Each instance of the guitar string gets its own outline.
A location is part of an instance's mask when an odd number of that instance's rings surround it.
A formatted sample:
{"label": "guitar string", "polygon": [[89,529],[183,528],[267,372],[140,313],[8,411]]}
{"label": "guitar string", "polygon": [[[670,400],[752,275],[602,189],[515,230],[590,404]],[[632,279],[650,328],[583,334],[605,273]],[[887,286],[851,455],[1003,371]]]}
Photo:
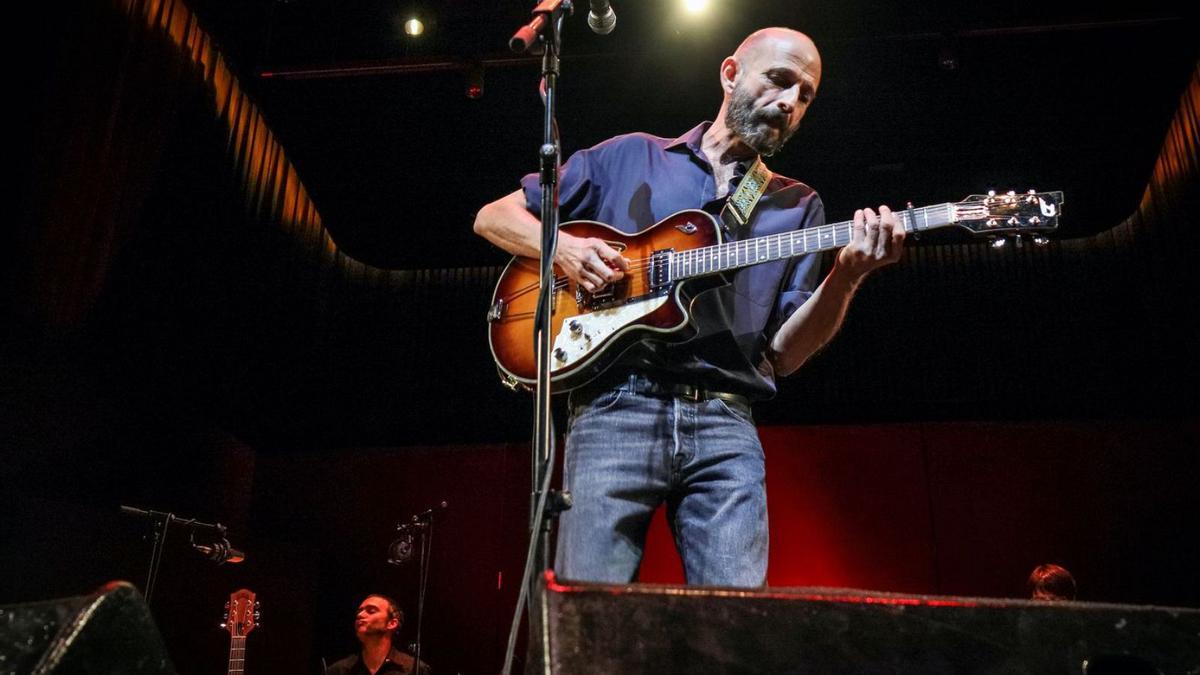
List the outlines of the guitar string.
{"label": "guitar string", "polygon": [[[715,260],[719,261],[722,256],[728,257],[731,251],[735,257],[734,265],[718,265],[719,269],[704,270],[705,274],[751,265],[764,259],[760,257],[752,259],[744,264],[739,264],[738,244],[744,244],[747,254],[752,247],[756,251],[766,246],[768,253],[767,258],[771,257],[769,252],[772,246],[778,247],[776,259],[826,250],[820,242],[822,238],[833,237],[833,246],[844,246],[845,236],[852,235],[854,221],[850,220],[821,226],[768,235],[752,239],[728,242],[682,251],[676,254],[682,258],[672,258],[668,265],[675,268]],[[972,202],[964,204],[948,203],[893,212],[901,217],[906,233],[920,230],[916,226],[916,218],[918,213],[928,221],[929,213],[945,211],[952,205],[967,210],[984,207],[977,203]],[[626,273],[635,273],[652,269],[654,257],[629,259]],[[570,286],[570,278],[555,275],[554,291],[559,291]],[[508,301],[525,294],[537,287],[535,283],[517,290],[504,299]],[[797,236],[803,237],[803,253],[794,253]],[[809,237],[816,237],[817,243],[810,252],[808,241]],[[787,244],[793,253],[783,254],[781,248]],[[960,212],[960,216],[977,214]],[[906,220],[904,214],[910,214]],[[723,246],[727,251],[720,251]]]}
{"label": "guitar string", "polygon": [[[837,244],[844,239],[839,235],[847,235],[853,226],[853,221],[844,221],[837,223],[763,236],[754,239],[728,242],[682,251],[675,255],[686,256],[687,260],[676,259],[667,264],[677,267],[694,263],[701,259],[718,258],[722,255],[728,256],[731,251],[737,257],[737,244],[744,244],[747,251],[751,248],[758,249],[765,244],[768,249],[773,245],[782,247],[787,239],[795,239],[798,235],[806,239],[816,237],[818,241],[823,237],[833,237],[833,243]],[[654,257],[629,259],[626,273],[634,273],[651,269]],[[532,291],[538,284],[534,283],[516,290],[505,299],[509,301],[514,298]],[[555,275],[555,291],[561,290],[570,286],[570,278]],[[946,208],[942,205],[898,212],[897,214]],[[723,270],[743,266],[736,264],[731,267],[722,266]],[[819,242],[811,252],[821,251]],[[723,247],[728,250],[723,253],[716,251]],[[806,240],[803,248],[808,252],[808,245]],[[906,231],[912,231],[906,223]]]}

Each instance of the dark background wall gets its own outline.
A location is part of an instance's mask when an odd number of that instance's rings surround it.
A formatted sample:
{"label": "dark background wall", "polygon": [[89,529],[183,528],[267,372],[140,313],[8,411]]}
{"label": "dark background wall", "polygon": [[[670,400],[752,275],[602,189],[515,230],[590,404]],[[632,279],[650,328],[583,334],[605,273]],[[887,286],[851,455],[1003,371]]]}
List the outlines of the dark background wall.
{"label": "dark background wall", "polygon": [[[506,125],[538,113],[521,88],[536,75],[528,65],[490,71],[485,99],[467,102],[456,74],[282,84],[259,79],[234,35],[216,5],[203,14],[169,3],[66,3],[34,18],[25,41],[11,161],[21,174],[16,233],[9,244],[0,351],[0,602],[82,593],[115,576],[142,583],[150,551],[144,524],[117,515],[121,503],[225,523],[249,557],[243,565],[216,567],[196,556],[179,532],[171,533],[152,607],[181,673],[220,671],[229,643],[217,626],[223,601],[239,586],[257,591],[265,622],[249,639],[248,672],[307,671],[354,648],[350,617],[362,594],[381,591],[396,595],[414,616],[417,570],[383,562],[395,523],[443,499],[451,504],[435,533],[425,653],[440,672],[487,672],[499,663],[525,544],[528,399],[496,385],[481,321],[503,256],[474,241],[468,225],[477,206],[509,189],[530,163],[512,150],[528,134]],[[993,186],[1067,190],[1066,232],[1048,247],[990,247],[955,239],[915,242],[903,262],[874,276],[862,290],[839,339],[756,411],[771,467],[772,585],[834,585],[917,592],[1017,596],[1032,565],[1055,560],[1077,573],[1083,600],[1199,605],[1195,320],[1197,85],[1194,48],[1173,20],[1082,30],[1012,31],[963,40],[964,71],[937,71],[937,40],[916,34],[881,45],[830,22],[813,29],[826,59],[827,87],[804,129],[774,167],[820,187],[835,219],[879,200],[941,201]],[[690,44],[685,68],[653,51],[634,57],[654,88],[616,77],[612,88],[568,90],[569,150],[633,128],[679,134],[715,103],[708,76],[743,26]],[[680,579],[661,521],[651,538],[643,579]],[[616,63],[629,73],[630,57],[600,52],[575,64],[581,81]],[[856,87],[902,101],[885,116],[859,104]],[[598,90],[653,98],[617,114]],[[1013,106],[994,101],[1014,80],[1028,95]]]}

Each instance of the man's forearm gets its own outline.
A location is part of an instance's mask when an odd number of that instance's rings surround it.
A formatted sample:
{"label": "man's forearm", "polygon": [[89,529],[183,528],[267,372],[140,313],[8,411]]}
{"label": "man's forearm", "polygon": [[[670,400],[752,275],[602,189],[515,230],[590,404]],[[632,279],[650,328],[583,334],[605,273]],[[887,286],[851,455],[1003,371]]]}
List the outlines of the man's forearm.
{"label": "man's forearm", "polygon": [[775,334],[769,347],[768,357],[776,373],[782,376],[791,374],[832,339],[839,329],[854,295],[863,278],[844,271],[836,265],[808,300],[794,312]]}
{"label": "man's forearm", "polygon": [[540,251],[540,221],[525,209],[523,193],[519,190],[484,206],[477,214],[474,224],[474,231],[498,247],[514,255],[537,258]]}
{"label": "man's forearm", "polygon": [[[541,241],[541,222],[526,209],[523,191],[519,190],[484,206],[478,213],[474,223],[474,231],[498,247],[512,254],[532,258],[539,258]],[[593,237],[579,237],[559,231],[555,263],[571,280],[592,293],[608,284],[621,278],[629,265],[620,253],[603,240]]]}

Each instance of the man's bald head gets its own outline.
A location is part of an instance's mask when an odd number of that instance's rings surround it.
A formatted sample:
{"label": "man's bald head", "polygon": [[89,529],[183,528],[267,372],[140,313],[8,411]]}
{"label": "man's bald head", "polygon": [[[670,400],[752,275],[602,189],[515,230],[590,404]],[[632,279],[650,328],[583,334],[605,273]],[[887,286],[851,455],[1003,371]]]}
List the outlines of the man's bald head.
{"label": "man's bald head", "polygon": [[747,147],[756,153],[769,156],[780,149],[797,129],[819,86],[821,71],[820,57],[813,40],[795,30],[774,27],[759,30],[747,37],[733,54],[722,61],[720,76],[724,97],[720,116],[726,127]]}
{"label": "man's bald head", "polygon": [[770,59],[780,55],[795,61],[798,66],[819,82],[821,71],[820,55],[814,42],[807,35],[792,29],[781,27],[770,27],[756,31],[747,37],[738,47],[732,57],[745,67],[752,65],[761,65],[764,59]]}

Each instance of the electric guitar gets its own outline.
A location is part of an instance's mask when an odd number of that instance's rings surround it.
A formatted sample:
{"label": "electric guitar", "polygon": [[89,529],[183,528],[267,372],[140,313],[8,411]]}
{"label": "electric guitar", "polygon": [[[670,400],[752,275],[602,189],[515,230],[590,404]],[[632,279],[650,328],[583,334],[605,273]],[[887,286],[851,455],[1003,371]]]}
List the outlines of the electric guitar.
{"label": "electric guitar", "polygon": [[231,636],[228,675],[243,675],[245,660],[245,644],[246,636],[256,627],[260,615],[259,604],[255,599],[255,593],[245,588],[232,593],[225,605],[225,615],[221,627],[227,630]]}
{"label": "electric guitar", "polygon": [[[627,258],[630,267],[622,279],[592,293],[572,282],[556,266],[550,327],[552,337],[550,378],[555,394],[577,388],[598,376],[627,349],[643,339],[677,342],[689,339],[690,303],[699,292],[723,283],[720,273],[754,265],[843,247],[851,241],[852,220],[725,243],[717,219],[702,210],[683,210],[635,235],[628,235],[596,221],[574,221],[562,224],[560,229],[575,236],[600,238]],[[969,196],[962,201],[896,211],[895,216],[907,233],[918,233],[954,225],[981,235],[1030,235],[1036,243],[1046,243],[1045,233],[1055,230],[1063,201],[1062,192],[1031,192]],[[498,282],[487,315],[490,347],[502,382],[513,389],[535,387],[537,374],[533,328],[540,282],[537,259],[518,256],[509,261]]]}

